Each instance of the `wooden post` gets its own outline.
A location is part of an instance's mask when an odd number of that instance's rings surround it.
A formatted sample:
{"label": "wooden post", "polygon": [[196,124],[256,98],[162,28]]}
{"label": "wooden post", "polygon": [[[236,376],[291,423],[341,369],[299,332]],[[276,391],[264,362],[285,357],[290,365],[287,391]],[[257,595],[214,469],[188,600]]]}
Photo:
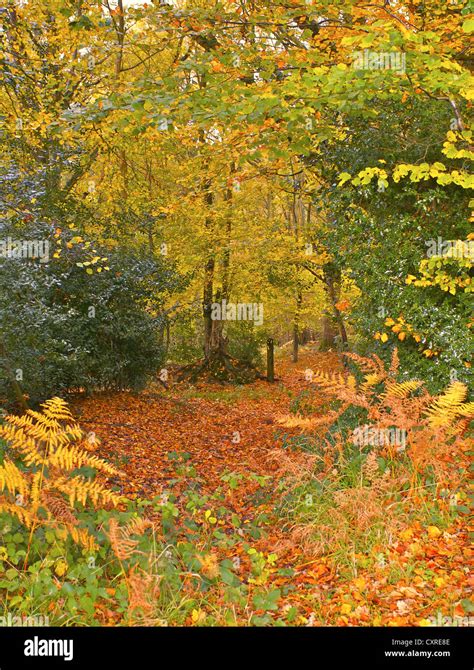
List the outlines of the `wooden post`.
{"label": "wooden post", "polygon": [[274,340],[270,337],[267,341],[267,382],[273,383],[275,379],[274,370]]}

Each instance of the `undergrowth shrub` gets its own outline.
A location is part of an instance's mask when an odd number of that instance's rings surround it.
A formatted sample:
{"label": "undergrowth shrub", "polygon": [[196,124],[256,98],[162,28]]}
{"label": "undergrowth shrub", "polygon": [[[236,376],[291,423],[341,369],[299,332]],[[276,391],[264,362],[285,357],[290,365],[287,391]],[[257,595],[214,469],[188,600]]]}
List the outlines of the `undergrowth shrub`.
{"label": "undergrowth shrub", "polygon": [[[94,435],[83,432],[63,400],[54,398],[42,404],[42,412],[30,410],[22,416],[7,416],[0,428],[0,619],[10,616],[25,621],[36,615],[52,625],[234,625],[243,621],[250,625],[272,625],[281,591],[270,582],[278,573],[275,556],[257,550],[251,545],[261,537],[267,520],[264,514],[254,520],[244,520],[227,506],[228,492],[240,485],[243,476],[231,472],[222,476],[222,485],[210,494],[204,494],[191,487],[176,493],[166,491],[153,499],[131,501],[120,495],[121,473],[95,453],[100,445]],[[250,476],[244,486],[264,500],[265,477]],[[184,455],[173,454],[177,475]],[[280,625],[286,625],[286,619],[279,619]]]}
{"label": "undergrowth shrub", "polygon": [[[469,391],[463,383],[455,381],[440,395],[433,397],[419,380],[397,382],[398,356],[395,350],[388,370],[378,357],[364,358],[354,354],[346,354],[361,369],[360,379],[351,374],[315,372],[313,380],[332,400],[331,407],[324,416],[315,417],[298,414],[281,417],[278,422],[287,429],[296,429],[301,433],[297,440],[306,439],[305,448],[298,453],[276,450],[274,455],[284,479],[280,512],[287,516],[292,539],[317,553],[336,552],[342,561],[347,561],[352,551],[364,551],[373,546],[391,541],[406,523],[410,513],[423,518],[453,514],[463,508],[464,486],[466,480],[469,420],[474,413],[474,403],[465,401]],[[388,436],[403,435],[404,440],[395,444]],[[439,495],[448,501],[447,505],[440,504]],[[286,436],[284,444],[288,445],[290,437]]]}
{"label": "undergrowth shrub", "polygon": [[[0,510],[16,517],[30,532],[30,537],[39,526],[53,527],[70,534],[73,540],[91,551],[97,546],[86,528],[81,527],[74,511],[76,502],[84,506],[90,501],[96,506],[110,504],[116,506],[120,503],[120,497],[103,483],[84,474],[89,468],[95,473],[103,473],[110,476],[119,475],[118,471],[108,463],[94,454],[95,443],[93,438],[86,436],[75,422],[65,402],[57,397],[43,403],[43,412],[29,410],[22,416],[8,416],[4,425],[0,425],[0,437],[6,441],[0,467]],[[24,558],[27,564],[28,553]]]}
{"label": "undergrowth shrub", "polygon": [[[25,404],[17,397],[23,393],[30,406],[35,406],[46,399],[70,391],[141,389],[163,364],[165,356],[164,333],[167,319],[164,309],[165,300],[179,285],[180,279],[172,264],[160,257],[156,258],[147,252],[131,252],[120,249],[92,248],[92,243],[71,230],[56,230],[44,225],[28,231],[27,238],[39,238],[50,245],[48,262],[30,258],[0,258],[0,404]],[[26,236],[26,231],[10,231],[18,237]]]}

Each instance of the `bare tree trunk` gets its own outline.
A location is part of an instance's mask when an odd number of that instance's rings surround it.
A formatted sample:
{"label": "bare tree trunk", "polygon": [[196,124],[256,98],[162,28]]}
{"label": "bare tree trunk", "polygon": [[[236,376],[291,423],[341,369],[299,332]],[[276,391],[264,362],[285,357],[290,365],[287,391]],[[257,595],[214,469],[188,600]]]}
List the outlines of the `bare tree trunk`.
{"label": "bare tree trunk", "polygon": [[271,337],[267,341],[267,381],[271,383],[275,381],[274,356],[274,341]]}
{"label": "bare tree trunk", "polygon": [[336,332],[333,327],[332,321],[328,314],[324,313],[321,319],[322,329],[322,337],[319,348],[322,351],[326,351],[334,347],[335,343]]}
{"label": "bare tree trunk", "polygon": [[[205,272],[205,286],[204,290],[206,307],[205,322],[205,358],[210,366],[223,364],[227,355],[227,340],[224,336],[224,329],[225,321],[221,313],[221,320],[212,320],[211,315],[211,306],[213,301],[218,302],[222,305],[224,300],[228,302],[230,295],[230,272],[232,220],[232,190],[229,184],[224,192],[224,200],[227,206],[225,234],[226,240],[222,262],[222,280],[220,289],[214,292],[214,284],[216,263],[214,252],[208,259]],[[209,183],[206,203],[209,207],[213,204],[214,197]],[[209,218],[206,222],[206,226],[209,230],[212,223]],[[235,171],[232,165],[231,174]]]}
{"label": "bare tree trunk", "polygon": [[[116,12],[113,12],[107,0],[106,4],[115,29],[117,45],[117,53],[115,59],[114,69],[115,79],[118,81],[123,68],[123,59],[125,38],[126,30],[123,0],[117,0],[117,5]],[[126,201],[128,197],[128,167],[125,150],[119,147],[118,149],[119,165],[119,169],[122,180],[121,190],[123,200]]]}
{"label": "bare tree trunk", "polygon": [[340,336],[344,349],[346,349],[348,344],[347,332],[346,331],[342,315],[337,306],[340,293],[340,276],[336,279],[330,275],[326,275],[326,286],[335,320],[338,326]]}
{"label": "bare tree trunk", "polygon": [[[212,244],[210,244],[204,270],[203,300],[204,338],[204,355],[206,362],[212,358],[212,353],[215,346],[215,322],[212,318],[212,304],[214,300],[214,278],[216,261],[215,254]],[[214,199],[210,180],[206,180],[204,198],[206,206],[210,209],[213,203]],[[205,228],[210,233],[212,229],[212,220],[210,212],[208,212],[205,221]]]}
{"label": "bare tree trunk", "polygon": [[298,361],[299,345],[299,336],[300,316],[302,301],[302,293],[300,287],[298,290],[297,296],[295,313],[293,327],[293,346],[292,359],[295,364]]}

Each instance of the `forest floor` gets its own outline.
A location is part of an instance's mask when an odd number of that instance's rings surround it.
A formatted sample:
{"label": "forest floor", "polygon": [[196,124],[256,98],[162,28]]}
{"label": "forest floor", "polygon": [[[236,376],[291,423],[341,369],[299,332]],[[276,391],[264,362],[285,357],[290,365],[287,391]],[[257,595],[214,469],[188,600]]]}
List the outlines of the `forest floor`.
{"label": "forest floor", "polygon": [[[333,353],[321,353],[305,349],[297,364],[290,362],[290,353],[276,361],[277,381],[271,385],[262,380],[246,386],[172,384],[167,392],[159,384],[141,393],[106,394],[76,401],[73,410],[83,428],[94,432],[100,440],[98,454],[118,466],[126,475],[120,481],[121,493],[136,501],[171,495],[179,508],[181,494],[190,488],[212,498],[216,490],[224,491],[225,507],[239,518],[243,528],[256,524],[264,531],[255,533],[252,546],[264,562],[258,578],[250,581],[274,590],[278,603],[270,601],[262,609],[269,617],[282,617],[291,625],[429,625],[429,618],[447,616],[466,623],[469,552],[467,530],[459,517],[446,522],[423,524],[416,516],[405,521],[398,535],[388,544],[374,545],[365,553],[348,544],[346,561],[340,562],[340,553],[315,551],[304,539],[305,534],[292,535],[297,523],[280,510],[281,492],[276,489],[281,479],[282,428],[278,423],[279,417],[290,413],[309,389],[312,407],[324,412],[327,399],[305,380],[304,369],[342,370],[339,357]],[[206,623],[205,612],[198,609],[188,623]],[[221,553],[214,545],[210,556]],[[249,558],[242,549],[242,562]],[[286,448],[283,460],[292,454]]]}
{"label": "forest floor", "polygon": [[147,497],[159,494],[176,474],[167,454],[184,452],[188,453],[204,488],[213,489],[220,475],[226,471],[272,475],[275,469],[267,455],[275,449],[276,417],[289,413],[291,399],[309,387],[303,376],[305,368],[333,370],[341,368],[337,355],[305,352],[297,364],[281,359],[277,364],[277,381],[272,385],[262,380],[246,386],[176,384],[167,392],[160,386],[136,395],[127,393],[99,396],[76,403],[75,412],[84,427],[96,433],[102,441],[102,455],[123,463],[122,467],[127,476],[122,492],[129,497]]}

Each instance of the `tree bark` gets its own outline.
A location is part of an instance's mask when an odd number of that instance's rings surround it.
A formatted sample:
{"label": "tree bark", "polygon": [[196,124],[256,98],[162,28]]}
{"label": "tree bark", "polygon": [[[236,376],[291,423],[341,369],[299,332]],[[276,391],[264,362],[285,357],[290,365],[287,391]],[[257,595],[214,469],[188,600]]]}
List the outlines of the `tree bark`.
{"label": "tree bark", "polygon": [[[211,249],[206,263],[203,295],[204,331],[205,335],[204,348],[205,360],[209,367],[222,365],[227,355],[227,340],[224,336],[224,329],[225,321],[221,313],[221,320],[212,320],[211,315],[213,302],[218,302],[222,305],[224,300],[228,302],[230,295],[230,268],[231,252],[230,248],[232,228],[232,190],[229,184],[225,189],[224,197],[227,207],[225,233],[226,240],[222,262],[222,280],[220,290],[214,291],[216,263],[215,252]],[[207,182],[205,197],[206,205],[210,208],[214,201],[214,196],[211,183]],[[206,229],[210,232],[212,228],[212,220],[209,214],[206,219]],[[231,174],[235,171],[232,165]]]}
{"label": "tree bark", "polygon": [[333,313],[336,324],[337,323],[342,344],[344,349],[346,349],[348,344],[348,340],[344,322],[342,315],[337,306],[340,293],[340,272],[339,275],[336,279],[332,274],[327,274],[325,278],[327,290]]}
{"label": "tree bark", "polygon": [[302,301],[302,292],[300,288],[298,288],[295,313],[293,327],[293,344],[292,359],[294,363],[298,362],[299,346],[299,336],[300,316]]}
{"label": "tree bark", "polygon": [[335,343],[336,332],[333,326],[332,321],[330,317],[327,313],[324,313],[321,319],[322,329],[322,337],[319,348],[320,351],[326,351],[334,347]]}
{"label": "tree bark", "polygon": [[275,379],[274,366],[274,341],[271,337],[267,341],[267,382],[273,383]]}

